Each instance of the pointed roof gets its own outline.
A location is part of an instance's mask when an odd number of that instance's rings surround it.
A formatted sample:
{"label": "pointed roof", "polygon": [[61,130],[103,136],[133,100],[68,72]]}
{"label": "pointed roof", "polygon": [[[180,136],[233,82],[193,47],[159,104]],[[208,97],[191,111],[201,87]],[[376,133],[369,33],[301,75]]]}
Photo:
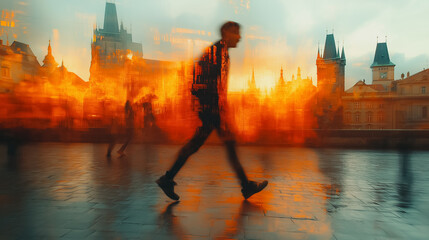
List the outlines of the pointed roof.
{"label": "pointed roof", "polygon": [[61,66],[58,68],[62,71],[67,71],[67,69],[64,65],[64,61],[62,60]]}
{"label": "pointed roof", "polygon": [[106,2],[105,12],[104,23],[104,31],[114,33],[118,33],[119,31],[118,20],[117,16],[116,5],[113,3]]}
{"label": "pointed roof", "polygon": [[335,43],[334,36],[333,34],[328,34],[326,35],[325,46],[323,56],[324,59],[333,59],[337,58],[337,54],[336,47]]}
{"label": "pointed roof", "polygon": [[283,76],[283,70],[281,66],[281,71],[279,81],[279,85],[285,85],[285,82]]}
{"label": "pointed roof", "polygon": [[345,60],[345,56],[344,45],[342,48],[341,59],[344,60]]}
{"label": "pointed roof", "polygon": [[340,58],[340,53],[339,46],[339,42],[337,47],[338,47],[336,54],[336,57],[339,58]]}
{"label": "pointed roof", "polygon": [[10,48],[16,53],[24,53],[31,56],[34,56],[34,54],[28,44],[23,43],[21,42],[15,41],[11,44]]}
{"label": "pointed roof", "polygon": [[55,60],[52,54],[52,49],[50,44],[50,40],[49,39],[48,52],[43,61],[43,67],[57,67],[58,65],[58,64]]}
{"label": "pointed roof", "polygon": [[377,43],[377,45],[376,49],[373,64],[372,62],[371,68],[381,66],[395,66],[395,64],[390,61],[387,45],[387,43],[385,42],[383,43]]}

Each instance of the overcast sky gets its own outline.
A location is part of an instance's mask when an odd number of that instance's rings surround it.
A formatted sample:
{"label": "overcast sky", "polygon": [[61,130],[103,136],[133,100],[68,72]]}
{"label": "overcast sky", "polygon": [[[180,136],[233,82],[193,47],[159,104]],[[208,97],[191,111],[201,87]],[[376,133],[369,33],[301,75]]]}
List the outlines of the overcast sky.
{"label": "overcast sky", "polygon": [[[333,33],[337,44],[345,48],[347,62],[346,69],[346,89],[361,79],[366,79],[367,84],[372,82],[370,66],[373,60],[377,39],[381,42],[387,41],[391,61],[396,64],[395,79],[400,78],[401,73],[409,72],[413,74],[429,67],[429,13],[429,1],[421,0],[346,0],[201,0],[116,0],[118,18],[133,35],[133,41],[142,43],[145,58],[165,60],[189,60],[200,55],[202,47],[219,39],[218,28],[226,20],[238,21],[242,26],[242,39],[237,49],[231,50],[231,71],[230,90],[239,90],[247,87],[247,82],[254,67],[257,86],[270,89],[279,76],[282,66],[286,80],[291,80],[292,74],[296,75],[297,67],[301,67],[302,76],[311,77],[316,86],[316,59],[318,47],[323,48],[327,31]],[[48,42],[51,39],[54,57],[59,64],[63,60],[68,70],[74,72],[87,81],[89,77],[89,72],[91,53],[90,45],[94,26],[103,27],[105,0],[26,0],[22,1],[10,0],[1,0],[0,7],[3,12],[14,11],[16,26],[12,28],[3,28],[2,38],[5,42],[8,34],[9,41],[17,40],[29,44],[40,63],[46,54]],[[177,29],[196,30],[191,33],[179,33]],[[190,39],[184,43],[171,40]]]}

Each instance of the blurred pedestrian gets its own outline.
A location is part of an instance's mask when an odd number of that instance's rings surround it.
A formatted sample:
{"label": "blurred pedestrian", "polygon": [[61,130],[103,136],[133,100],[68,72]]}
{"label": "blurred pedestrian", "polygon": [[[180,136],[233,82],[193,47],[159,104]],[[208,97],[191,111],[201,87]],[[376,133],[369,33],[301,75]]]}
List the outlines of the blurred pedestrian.
{"label": "blurred pedestrian", "polygon": [[176,175],[185,163],[187,159],[201,147],[212,131],[216,129],[226,146],[229,161],[242,185],[241,193],[245,199],[262,190],[267,186],[268,181],[259,182],[249,181],[237,157],[234,136],[230,130],[227,118],[227,80],[229,68],[229,58],[228,49],[236,47],[240,39],[240,27],[238,23],[229,21],[223,24],[220,30],[222,39],[209,47],[194,69],[194,76],[192,89],[192,93],[197,99],[199,106],[198,114],[202,124],[196,131],[192,138],[179,152],[176,160],[171,168],[162,176],[156,181],[159,186],[170,199],[178,200],[179,196],[173,191],[176,184],[173,180]]}

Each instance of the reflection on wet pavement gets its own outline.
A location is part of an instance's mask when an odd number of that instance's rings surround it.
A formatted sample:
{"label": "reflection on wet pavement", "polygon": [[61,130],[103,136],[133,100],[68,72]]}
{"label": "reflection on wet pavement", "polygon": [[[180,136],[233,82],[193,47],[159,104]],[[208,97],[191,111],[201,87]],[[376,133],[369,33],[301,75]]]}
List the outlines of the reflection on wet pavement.
{"label": "reflection on wet pavement", "polygon": [[7,239],[169,239],[426,239],[429,234],[429,152],[391,151],[285,148],[239,147],[239,156],[250,178],[256,180],[266,179],[270,182],[267,189],[246,201],[242,198],[238,182],[228,164],[223,146],[205,146],[190,159],[175,179],[178,184],[177,191],[181,197],[181,202],[170,201],[157,187],[155,181],[172,163],[179,146],[153,145],[131,145],[126,156],[105,158],[106,145],[101,144],[24,144],[10,155],[5,145],[0,146],[0,239]]}

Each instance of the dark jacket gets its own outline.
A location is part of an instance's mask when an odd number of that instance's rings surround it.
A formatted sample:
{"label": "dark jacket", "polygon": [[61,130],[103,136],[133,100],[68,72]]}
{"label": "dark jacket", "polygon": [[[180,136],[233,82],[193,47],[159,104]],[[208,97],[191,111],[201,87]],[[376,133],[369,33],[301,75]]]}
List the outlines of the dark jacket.
{"label": "dark jacket", "polygon": [[194,66],[192,90],[192,93],[196,98],[198,102],[198,109],[200,113],[211,114],[219,114],[222,110],[226,103],[226,94],[227,78],[229,67],[229,59],[228,50],[225,44],[219,41],[207,48],[205,52],[198,62]]}

